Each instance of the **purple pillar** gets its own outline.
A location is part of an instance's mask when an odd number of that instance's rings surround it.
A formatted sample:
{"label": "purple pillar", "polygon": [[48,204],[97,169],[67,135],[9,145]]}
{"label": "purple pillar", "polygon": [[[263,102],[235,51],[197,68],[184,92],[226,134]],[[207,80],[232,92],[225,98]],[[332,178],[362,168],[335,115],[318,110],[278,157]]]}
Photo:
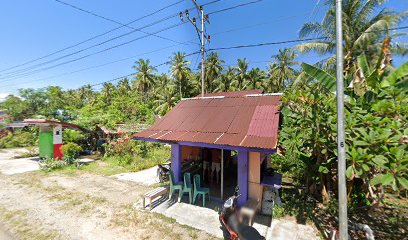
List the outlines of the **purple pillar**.
{"label": "purple pillar", "polygon": [[248,155],[249,157],[248,151],[243,150],[239,150],[238,153],[238,185],[240,189],[239,195],[240,193],[241,195],[238,199],[237,203],[239,207],[242,206],[247,202],[248,198]]}
{"label": "purple pillar", "polygon": [[182,149],[181,145],[177,144],[171,144],[172,151],[171,152],[171,168],[174,174],[175,180],[175,182],[181,182],[181,178],[182,172],[181,173],[182,157]]}

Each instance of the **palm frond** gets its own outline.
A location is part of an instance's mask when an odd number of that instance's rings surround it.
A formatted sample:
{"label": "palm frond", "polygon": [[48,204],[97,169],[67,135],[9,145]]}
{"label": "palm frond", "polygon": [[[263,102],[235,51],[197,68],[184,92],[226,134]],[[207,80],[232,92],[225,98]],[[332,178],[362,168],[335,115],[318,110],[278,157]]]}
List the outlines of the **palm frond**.
{"label": "palm frond", "polygon": [[295,49],[302,53],[315,52],[322,54],[331,53],[334,49],[335,47],[333,43],[327,42],[325,42],[321,41],[323,42],[310,42],[302,43],[296,46],[295,45]]}

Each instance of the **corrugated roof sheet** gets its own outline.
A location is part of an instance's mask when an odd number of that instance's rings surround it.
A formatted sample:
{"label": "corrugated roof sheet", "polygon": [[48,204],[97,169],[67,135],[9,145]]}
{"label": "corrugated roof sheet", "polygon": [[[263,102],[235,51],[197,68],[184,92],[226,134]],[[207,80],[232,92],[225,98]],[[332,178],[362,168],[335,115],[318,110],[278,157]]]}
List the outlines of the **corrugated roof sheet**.
{"label": "corrugated roof sheet", "polygon": [[215,98],[193,99],[183,100],[167,114],[159,120],[150,128],[135,134],[134,138],[156,139],[156,140],[176,142],[192,142],[245,147],[267,149],[275,149],[277,144],[278,134],[280,96],[261,95],[257,96],[245,96],[248,94],[259,94],[259,91],[251,92],[246,91],[230,94],[222,98],[218,97],[224,95],[219,95]]}
{"label": "corrugated roof sheet", "polygon": [[[230,97],[237,97],[244,96],[250,94],[261,94],[264,92],[261,90],[244,90],[246,91],[230,92],[221,92],[205,94],[204,96],[207,97],[221,96]],[[201,97],[201,94],[197,96],[197,97]]]}

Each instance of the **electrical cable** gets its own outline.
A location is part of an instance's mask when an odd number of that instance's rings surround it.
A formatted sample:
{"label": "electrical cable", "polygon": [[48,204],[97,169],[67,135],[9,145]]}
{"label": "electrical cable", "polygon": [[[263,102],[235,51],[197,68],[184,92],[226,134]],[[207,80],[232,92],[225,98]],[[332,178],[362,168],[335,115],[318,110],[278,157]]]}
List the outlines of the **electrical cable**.
{"label": "electrical cable", "polygon": [[124,24],[115,20],[108,18],[90,11],[82,8],[60,0],[54,0],[57,2],[64,5],[75,9],[86,13],[91,15],[105,20],[119,25],[131,29],[150,35],[166,40],[177,43],[182,43],[175,40],[165,37],[158,35],[152,34],[148,32],[141,30],[139,30],[133,27],[128,24]]}
{"label": "electrical cable", "polygon": [[[80,53],[93,48],[103,45],[107,43],[115,40],[129,35],[141,29],[147,28],[168,20],[174,17],[175,16],[171,15],[156,21],[152,23],[147,24],[137,29],[120,35],[109,39],[104,41],[90,46],[62,56],[41,63],[22,69],[7,73],[8,74],[12,74],[12,75],[0,76],[0,79],[8,78],[9,77],[13,77],[13,74],[20,74],[48,64]],[[141,37],[137,38],[137,40],[145,37],[152,36],[152,34],[148,35],[144,35]]]}
{"label": "electrical cable", "polygon": [[[12,80],[18,78],[30,75],[31,74],[36,73],[39,71],[35,71],[27,73],[24,72],[26,72],[39,67],[53,62],[79,53],[84,51],[106,43],[112,41],[116,39],[130,34],[141,29],[155,25],[160,22],[167,20],[173,17],[178,16],[178,14],[173,14],[160,20],[153,23],[124,34],[121,35],[114,38],[109,39],[101,43],[96,44],[87,48],[79,50],[73,53],[67,54],[61,57],[44,62],[27,68],[2,74],[6,76],[0,76],[0,79],[8,78],[13,77],[12,79],[8,79],[8,80]],[[222,0],[216,0],[203,4],[203,6],[212,4],[220,1]],[[172,6],[179,3],[181,1],[179,1],[169,6]],[[163,9],[165,9],[163,8],[153,13],[155,13],[159,11]],[[9,75],[13,73],[18,75],[13,75]],[[22,64],[19,66],[24,65],[26,64]],[[190,8],[189,10],[190,10],[194,8]],[[24,73],[26,74],[20,75],[23,73]],[[4,82],[5,81],[0,81],[0,82]],[[120,28],[124,26],[119,27]],[[128,25],[130,24],[125,24]],[[182,42],[185,43],[187,42]],[[38,60],[40,59],[35,59]]]}
{"label": "electrical cable", "polygon": [[[207,50],[210,51],[224,50],[233,49],[246,48],[273,45],[277,45],[289,43],[305,42],[314,40],[318,40],[329,39],[329,37],[317,37],[315,38],[308,38],[292,40],[281,41],[260,43],[255,44],[241,45],[226,47],[221,47],[209,49]],[[365,32],[363,33],[380,32],[381,32],[393,30],[408,29],[408,26],[403,26],[401,27],[390,28],[383,30],[376,30]]]}
{"label": "electrical cable", "polygon": [[[105,49],[100,50],[80,57],[73,59],[54,65],[48,67],[42,68],[23,74],[24,75],[11,76],[11,79],[9,78],[0,82],[4,82],[12,80],[18,78],[26,76],[46,70],[47,70],[60,66],[70,63],[78,61],[85,58],[105,52],[109,51],[116,48],[126,45],[141,39],[148,37],[150,35],[146,35],[133,39],[129,40],[129,41],[118,44]],[[155,34],[183,25],[186,22],[180,22],[182,23],[175,24],[155,32]]]}
{"label": "electrical cable", "polygon": [[[82,44],[93,40],[108,34],[119,29],[123,28],[123,26],[118,26],[120,27],[117,27],[102,33],[89,38],[69,46],[53,52],[37,58],[28,61],[8,68],[1,70],[0,69],[0,73],[9,70],[32,63],[45,58],[59,53],[69,49],[73,48]],[[168,5],[153,12],[145,15],[127,23],[127,24],[124,25],[129,25],[146,18],[154,15],[169,8],[178,4],[184,1],[185,0],[180,0],[176,2]]]}
{"label": "electrical cable", "polygon": [[[130,74],[116,78],[105,81],[98,83],[90,85],[92,87],[104,84],[105,83],[111,82],[121,79],[131,76],[136,75],[136,73],[131,73],[133,74]],[[171,63],[171,60],[164,62],[154,66],[151,68],[157,68],[157,67]],[[191,53],[188,54],[185,54],[184,57],[191,56],[197,54],[198,54],[201,52],[199,51]]]}
{"label": "electrical cable", "polygon": [[245,3],[230,7],[218,10],[208,13],[210,16],[210,14],[214,14],[230,10],[241,7],[257,3],[262,1],[264,0],[258,0],[254,1]]}

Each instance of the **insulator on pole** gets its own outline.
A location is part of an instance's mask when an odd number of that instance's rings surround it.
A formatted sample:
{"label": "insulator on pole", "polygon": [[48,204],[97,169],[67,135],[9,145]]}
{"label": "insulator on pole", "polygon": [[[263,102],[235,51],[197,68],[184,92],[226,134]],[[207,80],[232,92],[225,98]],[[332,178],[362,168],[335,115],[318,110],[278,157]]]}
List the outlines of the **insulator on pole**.
{"label": "insulator on pole", "polygon": [[181,12],[179,12],[179,16],[182,21],[183,21],[183,13]]}
{"label": "insulator on pole", "polygon": [[196,25],[196,19],[195,16],[192,20],[193,24]]}
{"label": "insulator on pole", "polygon": [[188,19],[189,16],[189,11],[187,10],[185,10],[185,14]]}

